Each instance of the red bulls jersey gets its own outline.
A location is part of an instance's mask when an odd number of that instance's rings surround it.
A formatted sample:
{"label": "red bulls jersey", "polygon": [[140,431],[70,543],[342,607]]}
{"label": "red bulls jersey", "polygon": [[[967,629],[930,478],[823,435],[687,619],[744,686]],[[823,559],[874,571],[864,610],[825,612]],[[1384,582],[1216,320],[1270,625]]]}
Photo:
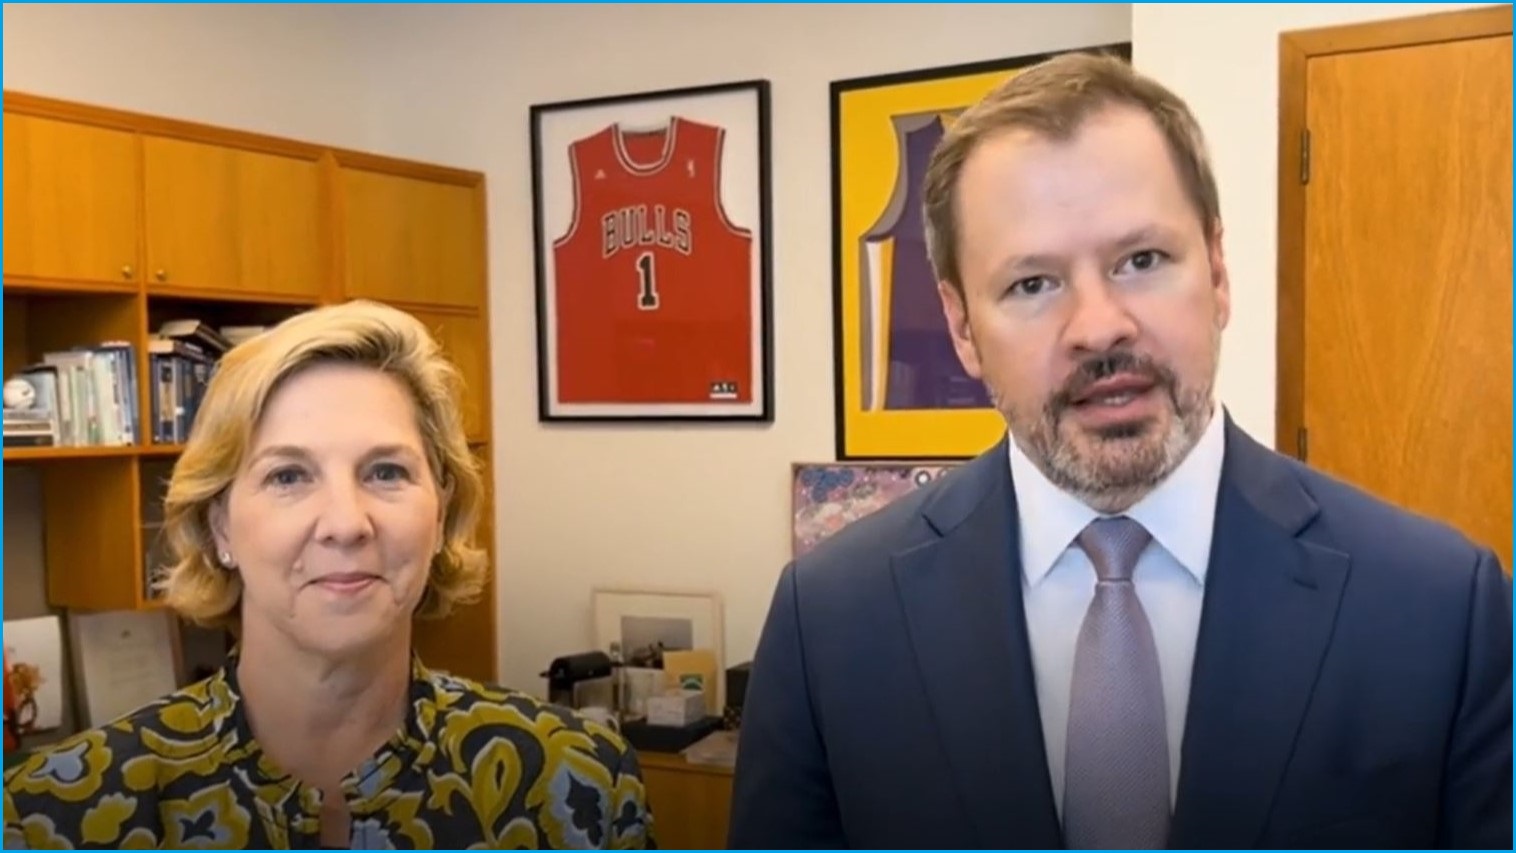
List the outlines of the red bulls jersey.
{"label": "red bulls jersey", "polygon": [[752,233],[729,222],[719,199],[723,130],[677,117],[661,130],[634,133],[614,125],[572,144],[570,154],[575,192],[575,214],[568,232],[555,242],[554,308],[556,316],[557,400],[561,403],[672,403],[750,402],[753,398],[752,288]]}

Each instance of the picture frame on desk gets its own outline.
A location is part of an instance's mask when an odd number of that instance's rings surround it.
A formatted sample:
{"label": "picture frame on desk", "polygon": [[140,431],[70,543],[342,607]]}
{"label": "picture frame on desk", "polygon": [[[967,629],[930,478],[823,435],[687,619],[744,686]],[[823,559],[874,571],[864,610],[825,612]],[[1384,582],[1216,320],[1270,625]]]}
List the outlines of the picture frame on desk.
{"label": "picture frame on desk", "polygon": [[82,720],[86,726],[99,726],[142,707],[164,695],[171,693],[188,682],[180,633],[180,620],[166,608],[71,613],[69,619],[70,642]]}
{"label": "picture frame on desk", "polygon": [[762,79],[537,104],[530,108],[531,165],[536,282],[539,419],[543,421],[772,421],[773,409],[769,83]]}
{"label": "picture frame on desk", "polygon": [[[618,644],[622,651],[622,659],[629,670],[662,670],[661,652],[707,650],[714,656],[716,673],[724,670],[724,632],[722,602],[718,594],[709,592],[598,588],[592,591],[593,640],[596,649],[605,651]],[[718,677],[714,686],[719,709],[723,688]]]}
{"label": "picture frame on desk", "polygon": [[[970,458],[996,442],[1004,432],[1004,420],[991,404],[982,382],[966,374],[953,346],[925,239],[922,183],[932,152],[960,113],[1020,71],[1055,54],[1045,53],[839,80],[830,84],[833,333],[836,458],[840,460],[942,460]],[[1077,49],[1114,54],[1130,61],[1130,44],[1122,43]]]}
{"label": "picture frame on desk", "polygon": [[4,671],[6,695],[6,727],[18,737],[53,731],[64,725],[66,702],[62,622],[56,614],[4,621]]}

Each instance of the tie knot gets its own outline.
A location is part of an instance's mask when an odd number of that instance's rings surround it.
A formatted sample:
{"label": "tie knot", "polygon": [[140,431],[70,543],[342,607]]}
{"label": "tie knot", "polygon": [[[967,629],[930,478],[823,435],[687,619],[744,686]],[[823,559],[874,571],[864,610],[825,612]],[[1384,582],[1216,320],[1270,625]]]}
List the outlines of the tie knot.
{"label": "tie knot", "polygon": [[1130,579],[1139,556],[1151,538],[1151,534],[1138,522],[1126,516],[1101,518],[1092,522],[1079,534],[1078,542],[1089,556],[1100,581],[1116,581]]}

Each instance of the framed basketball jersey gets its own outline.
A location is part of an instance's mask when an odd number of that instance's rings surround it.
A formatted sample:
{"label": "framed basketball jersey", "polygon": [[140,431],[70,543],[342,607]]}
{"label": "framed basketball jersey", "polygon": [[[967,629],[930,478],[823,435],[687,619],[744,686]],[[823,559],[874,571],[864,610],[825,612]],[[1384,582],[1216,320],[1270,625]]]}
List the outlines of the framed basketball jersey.
{"label": "framed basketball jersey", "polygon": [[[830,87],[834,350],[834,395],[836,410],[836,455],[838,460],[895,460],[962,459],[977,455],[1005,435],[1005,419],[995,410],[982,383],[966,374],[953,346],[926,240],[921,184],[933,153],[960,113],[1021,70],[1048,57],[1049,53],[834,81]],[[1130,60],[1129,43],[1094,47]]]}
{"label": "framed basketball jersey", "polygon": [[545,420],[608,419],[772,419],[767,84],[760,81],[536,106],[532,111],[539,357],[539,416]]}
{"label": "framed basketball jersey", "polygon": [[888,205],[874,227],[861,238],[860,276],[860,308],[866,315],[867,342],[861,351],[860,407],[865,411],[955,409],[983,409],[990,405],[984,385],[968,376],[957,356],[941,310],[936,281],[927,251],[920,184],[932,152],[957,113],[930,111],[891,117],[897,143],[895,186]]}

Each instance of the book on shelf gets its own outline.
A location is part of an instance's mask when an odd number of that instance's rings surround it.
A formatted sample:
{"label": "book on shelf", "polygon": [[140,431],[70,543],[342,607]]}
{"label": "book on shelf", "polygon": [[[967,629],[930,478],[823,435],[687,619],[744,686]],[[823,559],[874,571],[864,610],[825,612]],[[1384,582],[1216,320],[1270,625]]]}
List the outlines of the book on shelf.
{"label": "book on shelf", "polygon": [[7,407],[4,411],[3,441],[4,447],[49,447],[56,446],[58,441],[57,429],[52,419],[44,414],[40,417],[31,410],[14,410]]}
{"label": "book on shelf", "polygon": [[220,333],[230,345],[234,347],[268,330],[268,326],[258,325],[225,325],[220,327]]}
{"label": "book on shelf", "polygon": [[148,343],[150,383],[150,410],[153,414],[152,441],[158,444],[179,444],[186,441],[209,382],[218,364],[219,354],[210,352],[196,343],[186,339],[154,338]]}
{"label": "book on shelf", "polygon": [[222,332],[203,320],[194,318],[168,320],[161,324],[154,338],[179,341],[192,344],[213,358],[218,358],[231,348],[232,344]]}
{"label": "book on shelf", "polygon": [[[56,368],[38,365],[28,369],[6,383],[3,416],[3,442],[5,447],[50,447],[59,444],[59,422]],[[16,394],[13,389],[14,382],[23,383],[22,393]]]}
{"label": "book on shelf", "polygon": [[186,441],[199,409],[207,386],[223,355],[232,347],[266,330],[264,325],[224,325],[218,329],[197,317],[164,321],[148,343],[152,424],[152,442],[159,444],[180,444]]}
{"label": "book on shelf", "polygon": [[134,346],[124,341],[107,341],[99,344],[44,353],[38,363],[25,367],[15,376],[31,385],[34,392],[31,404],[23,410],[7,407],[4,427],[7,446],[37,445],[37,424],[46,421],[54,446],[129,446],[137,443],[140,411]]}
{"label": "book on shelf", "polygon": [[[6,405],[4,423],[5,446],[57,446],[61,447],[130,446],[142,443],[139,386],[134,345],[113,339],[96,344],[48,352],[10,378],[25,380],[35,392],[25,409]],[[151,443],[180,444],[186,441],[209,382],[223,354],[233,346],[266,330],[264,326],[248,325],[215,327],[201,319],[176,319],[165,321],[147,343]]]}

